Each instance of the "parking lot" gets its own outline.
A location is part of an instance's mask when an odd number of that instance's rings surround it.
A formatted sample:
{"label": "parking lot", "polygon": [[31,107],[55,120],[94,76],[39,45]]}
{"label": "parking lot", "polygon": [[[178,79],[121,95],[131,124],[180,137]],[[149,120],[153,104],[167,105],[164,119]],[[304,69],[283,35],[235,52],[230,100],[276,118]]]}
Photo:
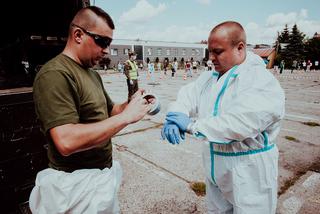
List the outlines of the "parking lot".
{"label": "parking lot", "polygon": [[[179,70],[175,78],[171,78],[171,72],[163,79],[159,79],[159,73],[155,74],[154,81],[147,79],[145,72],[140,72],[139,86],[156,94],[161,101],[161,112],[154,116],[146,116],[143,120],[124,129],[113,138],[114,150],[113,149],[114,159],[120,162],[123,170],[122,184],[120,188],[119,197],[122,213],[206,213],[205,198],[196,194],[190,187],[191,182],[203,182],[205,177],[202,166],[201,147],[201,142],[195,138],[189,135],[184,142],[179,145],[172,145],[161,139],[160,133],[168,104],[175,99],[178,91],[181,86],[195,79],[200,72],[187,80],[183,80],[183,71]],[[315,192],[320,188],[320,125],[320,71],[305,72],[296,70],[292,75],[287,69],[283,74],[275,74],[286,93],[286,113],[277,142],[280,154],[279,163],[279,194],[278,213],[311,213],[320,209],[320,201],[319,194]],[[125,75],[114,71],[101,72],[105,87],[111,97],[116,103],[123,102],[127,99],[127,89]],[[304,185],[307,179],[309,185]]]}

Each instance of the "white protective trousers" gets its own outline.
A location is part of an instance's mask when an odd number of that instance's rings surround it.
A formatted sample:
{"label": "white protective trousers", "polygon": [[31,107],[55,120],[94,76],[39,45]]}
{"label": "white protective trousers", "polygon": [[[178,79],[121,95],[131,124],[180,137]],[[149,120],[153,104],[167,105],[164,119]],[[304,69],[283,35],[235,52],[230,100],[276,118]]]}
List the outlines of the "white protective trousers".
{"label": "white protective trousers", "polygon": [[226,213],[249,214],[268,214],[275,213],[277,202],[277,191],[278,161],[278,151],[276,145],[268,151],[261,153],[248,155],[234,156],[223,156],[214,154],[210,155],[210,146],[207,142],[205,145],[203,158],[206,171],[212,173],[206,177],[206,186],[208,213]]}
{"label": "white protective trousers", "polygon": [[118,191],[120,186],[122,173],[121,166],[117,161],[113,161],[113,165],[110,169],[106,168],[102,170],[98,169],[88,169],[76,170],[71,173],[55,170],[50,168],[42,170],[37,174],[35,187],[33,189],[30,195],[29,202],[30,208],[33,214],[63,214],[67,213],[74,214],[113,214],[120,213],[120,210],[118,198]]}
{"label": "white protective trousers", "polygon": [[275,78],[265,67],[263,60],[252,52],[248,52],[245,61],[241,64],[232,68],[218,79],[218,71],[204,71],[197,80],[181,88],[175,102],[170,105],[168,111],[177,112],[182,112],[196,119],[194,126],[195,135],[204,140],[203,151],[203,160],[207,183],[207,197],[209,213],[244,213],[249,214],[253,213],[266,214],[275,213],[277,198],[278,152],[275,141],[280,129],[280,120],[284,117],[285,107],[285,99],[284,92],[279,83]]}

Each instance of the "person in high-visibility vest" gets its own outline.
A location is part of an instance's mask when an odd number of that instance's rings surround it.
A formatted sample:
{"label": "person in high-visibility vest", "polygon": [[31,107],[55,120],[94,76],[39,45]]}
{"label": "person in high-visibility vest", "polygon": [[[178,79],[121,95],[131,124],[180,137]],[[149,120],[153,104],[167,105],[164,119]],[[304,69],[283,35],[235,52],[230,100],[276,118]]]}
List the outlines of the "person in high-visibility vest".
{"label": "person in high-visibility vest", "polygon": [[139,74],[138,73],[138,67],[135,61],[136,57],[136,56],[135,52],[129,52],[128,55],[129,55],[129,59],[125,62],[124,73],[125,74],[127,78],[128,94],[128,101],[132,100],[131,99],[131,97],[138,89],[138,78]]}

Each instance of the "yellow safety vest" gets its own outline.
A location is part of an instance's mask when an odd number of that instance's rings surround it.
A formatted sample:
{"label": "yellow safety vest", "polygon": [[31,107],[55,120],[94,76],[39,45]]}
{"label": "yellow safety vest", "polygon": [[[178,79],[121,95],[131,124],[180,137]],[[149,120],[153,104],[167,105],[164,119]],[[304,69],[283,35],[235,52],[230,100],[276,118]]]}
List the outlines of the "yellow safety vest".
{"label": "yellow safety vest", "polygon": [[137,73],[138,67],[135,62],[133,62],[129,60],[127,60],[127,63],[129,63],[131,68],[131,70],[129,70],[129,75],[130,79],[135,80],[138,78],[138,74]]}

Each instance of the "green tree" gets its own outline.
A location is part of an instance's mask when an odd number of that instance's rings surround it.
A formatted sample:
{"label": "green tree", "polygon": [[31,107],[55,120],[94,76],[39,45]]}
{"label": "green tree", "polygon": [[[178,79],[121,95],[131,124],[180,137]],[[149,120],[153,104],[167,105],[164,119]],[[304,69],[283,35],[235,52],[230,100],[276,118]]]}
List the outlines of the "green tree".
{"label": "green tree", "polygon": [[288,25],[286,24],[284,29],[278,37],[279,44],[280,43],[289,43],[290,33],[288,27]]}
{"label": "green tree", "polygon": [[274,50],[275,48],[276,55],[274,63],[275,65],[279,65],[280,61],[281,61],[281,57],[280,53],[281,49],[279,41],[279,31],[278,33],[277,40],[275,42],[273,46]]}
{"label": "green tree", "polygon": [[281,33],[279,35],[279,31],[278,34],[277,39],[274,47],[275,47],[277,55],[275,60],[275,64],[278,65],[279,65],[281,60],[285,58],[287,58],[285,50],[286,46],[289,42],[290,34],[287,23],[285,26],[285,27]]}
{"label": "green tree", "polygon": [[309,39],[306,43],[305,47],[306,53],[306,59],[308,60],[312,60],[312,62],[317,61],[315,60],[320,61],[320,39],[315,37],[311,39]]}
{"label": "green tree", "polygon": [[292,31],[290,33],[289,37],[288,44],[285,49],[283,55],[286,56],[284,59],[287,65],[291,66],[293,60],[297,60],[298,61],[304,59],[304,52],[305,54],[304,48],[304,44],[303,39],[304,41],[305,35],[301,32],[300,32],[296,24],[292,27]]}

